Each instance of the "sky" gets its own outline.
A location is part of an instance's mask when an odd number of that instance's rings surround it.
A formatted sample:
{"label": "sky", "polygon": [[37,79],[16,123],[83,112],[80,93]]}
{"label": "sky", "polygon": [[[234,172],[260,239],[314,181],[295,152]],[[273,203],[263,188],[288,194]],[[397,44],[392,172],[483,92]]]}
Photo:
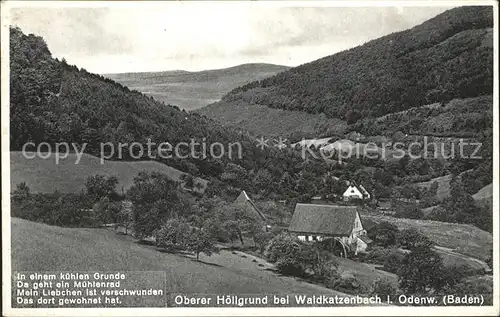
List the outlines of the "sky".
{"label": "sky", "polygon": [[10,24],[19,26],[25,33],[33,33],[45,39],[54,57],[65,58],[68,62],[91,72],[103,74],[112,73],[181,70],[193,71],[228,67],[246,63],[268,63],[295,66],[359,45],[381,36],[413,27],[441,13],[451,7],[294,7],[261,5],[253,1],[244,3],[192,3],[188,2],[152,3],[116,6],[102,6],[89,8],[73,7],[48,7],[12,8],[10,12]]}

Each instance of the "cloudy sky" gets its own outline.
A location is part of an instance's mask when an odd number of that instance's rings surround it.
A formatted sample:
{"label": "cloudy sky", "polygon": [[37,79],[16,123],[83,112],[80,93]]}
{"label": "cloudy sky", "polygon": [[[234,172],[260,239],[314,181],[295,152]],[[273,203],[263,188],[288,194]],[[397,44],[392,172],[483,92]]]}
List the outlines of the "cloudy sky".
{"label": "cloudy sky", "polygon": [[107,7],[102,6],[92,8],[60,7],[15,8],[11,10],[11,24],[19,26],[25,33],[33,33],[41,36],[46,40],[53,55],[94,73],[109,73],[170,70],[196,70],[222,68],[250,62],[263,62],[294,66],[356,46],[386,34],[412,27],[450,8],[446,7],[287,7],[272,5],[262,5],[255,2],[239,3],[185,3],[179,2],[138,4]]}

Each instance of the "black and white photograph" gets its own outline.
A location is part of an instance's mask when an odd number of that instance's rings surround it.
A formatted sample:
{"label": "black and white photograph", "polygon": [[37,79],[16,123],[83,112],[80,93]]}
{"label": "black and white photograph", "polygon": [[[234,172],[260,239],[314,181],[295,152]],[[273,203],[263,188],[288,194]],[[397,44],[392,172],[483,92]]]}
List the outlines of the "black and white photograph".
{"label": "black and white photograph", "polygon": [[5,1],[1,3],[2,256],[2,300],[4,316],[188,316],[241,315],[266,316],[373,315],[499,315],[498,90],[498,4],[492,1]]}

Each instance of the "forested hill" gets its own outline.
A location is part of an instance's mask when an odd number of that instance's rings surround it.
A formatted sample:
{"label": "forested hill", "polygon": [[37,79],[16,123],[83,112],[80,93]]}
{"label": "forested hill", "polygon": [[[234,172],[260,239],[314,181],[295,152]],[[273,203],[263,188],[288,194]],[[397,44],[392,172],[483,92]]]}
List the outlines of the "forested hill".
{"label": "forested hill", "polygon": [[[273,191],[279,191],[278,181],[285,171],[292,170],[303,161],[294,152],[285,153],[272,148],[261,150],[255,146],[255,142],[244,133],[220,125],[214,121],[198,114],[190,114],[175,107],[169,106],[103,77],[52,58],[51,52],[42,38],[31,34],[26,36],[19,28],[11,27],[10,31],[11,143],[11,150],[18,152],[27,141],[36,143],[47,142],[53,145],[58,142],[86,144],[85,152],[99,156],[101,142],[123,143],[140,142],[146,150],[148,139],[155,143],[168,142],[174,145],[194,139],[198,142],[204,141],[208,146],[216,141],[223,144],[227,150],[229,143],[240,142],[242,146],[242,156],[239,160],[236,147],[231,160],[226,153],[222,158],[179,159],[171,158],[157,160],[183,171],[212,181],[212,188],[216,188],[218,183],[235,189],[244,188],[252,192],[252,188]],[[123,159],[131,161],[126,147],[123,153]],[[143,160],[150,159],[144,156]]]}
{"label": "forested hill", "polygon": [[[260,105],[274,108],[318,114],[323,113],[328,117],[346,120],[348,124],[356,122],[359,118],[376,117],[436,102],[445,102],[455,98],[464,98],[492,94],[493,76],[492,66],[493,58],[493,14],[492,7],[474,7],[468,6],[449,10],[409,30],[391,34],[351,49],[291,69],[260,81],[256,81],[235,89],[222,98],[220,109],[228,110],[230,104]],[[217,103],[205,108],[203,113],[217,118]]]}

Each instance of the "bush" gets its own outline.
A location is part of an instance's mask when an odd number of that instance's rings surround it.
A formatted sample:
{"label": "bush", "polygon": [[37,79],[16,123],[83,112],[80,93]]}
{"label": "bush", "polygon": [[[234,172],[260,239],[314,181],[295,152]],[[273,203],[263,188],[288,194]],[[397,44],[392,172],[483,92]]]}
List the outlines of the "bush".
{"label": "bush", "polygon": [[364,262],[377,264],[384,265],[386,261],[389,257],[394,256],[393,254],[397,253],[400,256],[404,257],[404,253],[401,251],[395,248],[388,248],[374,247],[364,256],[363,260]]}
{"label": "bush", "polygon": [[279,258],[275,265],[276,269],[281,273],[287,275],[302,277],[305,275],[305,269],[302,263],[297,259],[292,257],[286,256],[285,257]]}
{"label": "bush", "polygon": [[396,294],[398,289],[397,289],[396,285],[388,279],[386,278],[379,278],[373,282],[372,287],[371,294],[373,295],[386,296],[390,295],[394,295]]}
{"label": "bush", "polygon": [[383,265],[384,270],[388,272],[395,273],[396,273],[401,266],[405,258],[405,254],[402,252],[396,249],[390,249],[387,254],[384,262]]}
{"label": "bush", "polygon": [[431,240],[414,228],[408,228],[410,229],[405,229],[398,233],[397,240],[399,245],[410,250],[414,250],[420,248],[431,248],[433,244]]}
{"label": "bush", "polygon": [[349,272],[348,273],[344,273],[335,279],[329,279],[326,285],[329,288],[341,291],[353,292],[354,291],[359,290],[360,286],[360,284],[353,274]]}
{"label": "bush", "polygon": [[12,216],[43,223],[65,227],[97,227],[102,223],[98,213],[91,208],[92,204],[87,195],[77,194],[64,194],[54,193],[52,194],[31,194],[25,199],[19,202],[13,201],[12,206]]}
{"label": "bush", "polygon": [[399,231],[397,227],[389,222],[383,221],[376,225],[368,234],[369,238],[373,240],[375,244],[380,246],[387,247],[396,244],[396,237]]}
{"label": "bush", "polygon": [[451,294],[457,295],[480,294],[493,294],[493,280],[486,276],[475,276],[473,277],[465,278],[458,283],[446,290],[446,293]]}
{"label": "bush", "polygon": [[269,262],[273,263],[277,262],[281,258],[292,256],[296,257],[300,254],[301,248],[301,242],[294,236],[287,233],[281,233],[269,241],[269,242],[265,250],[265,255]]}

